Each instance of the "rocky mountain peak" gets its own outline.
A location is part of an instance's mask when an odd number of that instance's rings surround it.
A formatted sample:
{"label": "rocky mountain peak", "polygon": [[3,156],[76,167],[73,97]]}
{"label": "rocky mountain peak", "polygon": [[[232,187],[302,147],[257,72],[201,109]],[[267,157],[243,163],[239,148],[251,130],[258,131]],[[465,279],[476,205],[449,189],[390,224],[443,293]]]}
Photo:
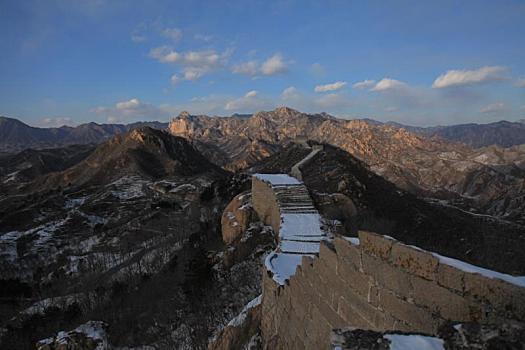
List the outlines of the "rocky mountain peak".
{"label": "rocky mountain peak", "polygon": [[191,114],[187,111],[182,111],[182,113],[181,111],[177,117],[178,118],[186,118],[191,117]]}
{"label": "rocky mountain peak", "polygon": [[279,114],[290,115],[302,114],[302,113],[296,110],[286,106],[282,106],[275,109],[274,112]]}

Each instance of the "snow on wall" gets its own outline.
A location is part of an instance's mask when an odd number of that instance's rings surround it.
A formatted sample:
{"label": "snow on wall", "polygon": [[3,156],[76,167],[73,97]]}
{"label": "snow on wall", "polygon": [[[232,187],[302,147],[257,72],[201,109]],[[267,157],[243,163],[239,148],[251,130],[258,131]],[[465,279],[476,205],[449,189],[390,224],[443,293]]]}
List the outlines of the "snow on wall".
{"label": "snow on wall", "polygon": [[514,276],[483,268],[467,263],[463,261],[448,257],[443,256],[436,253],[431,253],[442,263],[451,266],[468,273],[476,273],[489,278],[494,279],[499,279],[515,285],[521,287],[525,287],[525,276]]}
{"label": "snow on wall", "polygon": [[[266,224],[275,223],[274,228],[278,233],[278,248],[266,257],[265,264],[266,268],[272,275],[273,280],[282,286],[288,279],[295,274],[297,266],[301,264],[302,257],[306,255],[311,256],[319,253],[321,241],[327,239],[326,233],[321,228],[321,217],[314,207],[311,199],[306,188],[300,181],[286,174],[254,174],[252,196],[255,209],[265,207],[257,212]],[[269,217],[264,213],[266,206],[258,206],[259,203],[271,201],[278,211],[273,211]],[[270,188],[273,193],[266,190],[260,191],[255,190],[257,182],[266,184],[266,188]],[[293,207],[294,213],[283,212]]]}
{"label": "snow on wall", "polygon": [[261,174],[257,173],[252,176],[264,182],[266,182],[274,186],[281,185],[298,185],[302,184],[299,180],[286,174]]}

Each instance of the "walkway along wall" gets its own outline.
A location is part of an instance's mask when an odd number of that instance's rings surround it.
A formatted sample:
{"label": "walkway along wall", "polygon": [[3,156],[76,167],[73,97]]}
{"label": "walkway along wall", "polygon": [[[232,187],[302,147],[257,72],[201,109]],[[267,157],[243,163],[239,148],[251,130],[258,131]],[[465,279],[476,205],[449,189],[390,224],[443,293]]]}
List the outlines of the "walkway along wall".
{"label": "walkway along wall", "polygon": [[[264,270],[261,330],[265,346],[270,349],[327,349],[330,345],[331,329],[352,326],[358,328],[382,331],[391,330],[418,332],[435,335],[439,327],[448,321],[461,322],[473,321],[487,323],[510,319],[525,321],[525,280],[476,267],[457,260],[444,257],[404,244],[389,237],[367,232],[359,232],[359,238],[349,239],[337,236],[332,242],[321,242],[318,257],[304,256],[294,275],[283,284],[277,283],[268,271]],[[280,218],[279,207],[273,196],[271,187],[254,180],[253,191],[254,207],[264,221],[278,231]]]}

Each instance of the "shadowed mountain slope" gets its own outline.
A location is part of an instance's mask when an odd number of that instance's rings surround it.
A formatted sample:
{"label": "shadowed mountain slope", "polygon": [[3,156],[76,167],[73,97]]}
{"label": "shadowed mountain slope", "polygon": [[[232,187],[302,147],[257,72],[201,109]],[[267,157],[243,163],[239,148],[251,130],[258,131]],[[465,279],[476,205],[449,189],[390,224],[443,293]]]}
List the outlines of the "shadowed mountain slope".
{"label": "shadowed mountain slope", "polygon": [[185,139],[171,135],[167,132],[146,127],[141,127],[124,134],[120,134],[99,146],[83,161],[64,171],[51,174],[32,183],[29,188],[51,188],[95,184],[107,184],[124,176],[132,176],[137,175],[143,178],[154,180],[169,176],[191,176],[204,173],[223,175],[227,172],[211,163]]}
{"label": "shadowed mountain slope", "polygon": [[0,152],[11,153],[18,152],[29,148],[38,149],[62,147],[66,145],[100,143],[118,134],[143,126],[148,126],[159,129],[165,129],[168,123],[154,122],[139,122],[126,125],[120,124],[99,124],[91,122],[74,127],[64,126],[56,128],[44,128],[32,127],[14,118],[0,117]]}
{"label": "shadowed mountain slope", "polygon": [[[301,168],[303,179],[308,188],[315,193],[341,193],[351,198],[359,212],[355,219],[358,229],[369,230],[392,236],[406,243],[468,261],[472,263],[508,273],[525,274],[525,257],[522,252],[525,245],[525,229],[521,226],[503,222],[489,217],[479,216],[437,203],[429,203],[397,187],[392,183],[373,173],[366,164],[343,150],[326,144],[324,148]],[[305,151],[299,146],[292,146],[279,153],[274,155],[252,169],[258,172],[287,173]]]}

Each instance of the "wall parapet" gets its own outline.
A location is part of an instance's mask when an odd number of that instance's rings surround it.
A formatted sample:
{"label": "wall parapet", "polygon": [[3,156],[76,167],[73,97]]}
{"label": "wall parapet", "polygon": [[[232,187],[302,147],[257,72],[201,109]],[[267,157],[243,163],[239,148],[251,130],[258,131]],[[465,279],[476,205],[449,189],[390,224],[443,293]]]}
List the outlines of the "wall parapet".
{"label": "wall parapet", "polygon": [[525,321],[525,279],[488,270],[404,244],[390,237],[361,231],[358,238],[335,237],[333,244],[321,242],[319,257],[303,257],[294,276],[284,285],[278,285],[265,273],[263,277],[263,295],[261,327],[264,341],[269,348],[293,349],[298,348],[329,348],[331,330],[349,326],[368,330],[418,332],[435,336],[439,328],[450,322],[468,322],[491,323],[507,320]]}

